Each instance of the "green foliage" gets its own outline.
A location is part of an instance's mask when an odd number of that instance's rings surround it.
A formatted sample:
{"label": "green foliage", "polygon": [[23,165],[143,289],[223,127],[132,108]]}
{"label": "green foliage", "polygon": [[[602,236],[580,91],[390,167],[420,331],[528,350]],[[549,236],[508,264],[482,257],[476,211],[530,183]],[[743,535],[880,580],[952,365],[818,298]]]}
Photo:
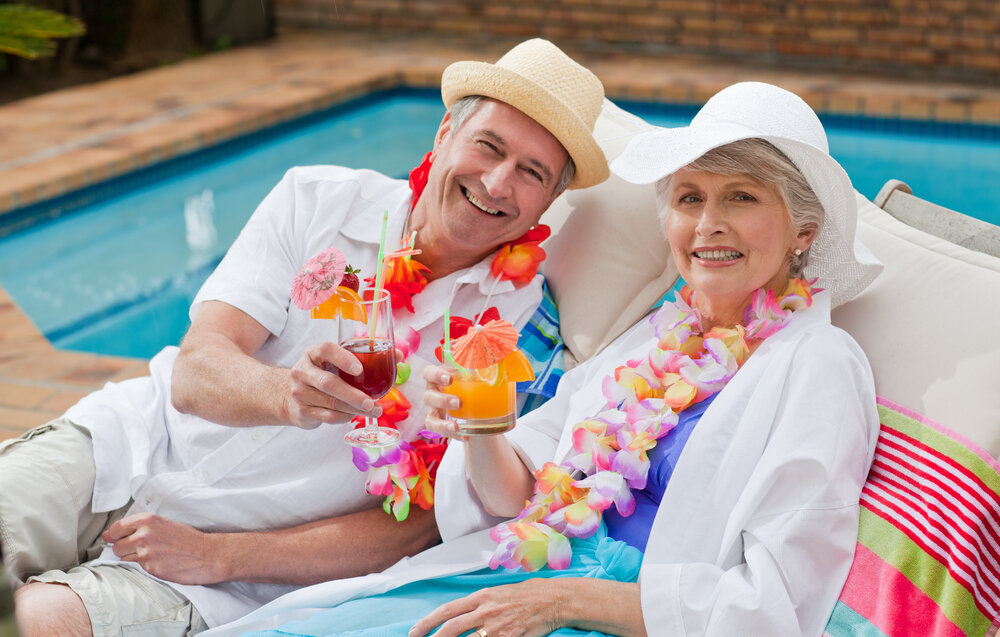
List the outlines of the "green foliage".
{"label": "green foliage", "polygon": [[52,56],[55,52],[55,45],[52,38],[63,38],[85,34],[85,25],[74,17],[48,10],[21,4],[0,4],[0,52],[5,52],[29,59]]}

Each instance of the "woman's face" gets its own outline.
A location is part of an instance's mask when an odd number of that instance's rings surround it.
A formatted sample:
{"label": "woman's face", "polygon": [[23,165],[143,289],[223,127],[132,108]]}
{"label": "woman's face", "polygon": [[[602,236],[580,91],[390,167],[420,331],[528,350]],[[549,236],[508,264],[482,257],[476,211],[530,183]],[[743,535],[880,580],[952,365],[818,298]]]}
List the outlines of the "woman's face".
{"label": "woman's face", "polygon": [[730,315],[739,321],[756,288],[765,287],[781,294],[789,277],[789,255],[797,248],[806,250],[812,238],[812,232],[798,234],[793,227],[787,209],[776,187],[746,175],[723,175],[681,168],[673,175],[669,214],[666,223],[668,240],[681,277],[696,290],[703,310],[711,308],[716,316]]}

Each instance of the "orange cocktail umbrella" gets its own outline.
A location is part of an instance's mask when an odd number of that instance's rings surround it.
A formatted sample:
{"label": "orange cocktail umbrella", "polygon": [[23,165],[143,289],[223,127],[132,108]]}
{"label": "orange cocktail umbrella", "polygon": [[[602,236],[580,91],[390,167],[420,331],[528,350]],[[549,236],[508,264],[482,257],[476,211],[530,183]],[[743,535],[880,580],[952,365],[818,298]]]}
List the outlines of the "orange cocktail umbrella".
{"label": "orange cocktail umbrella", "polygon": [[490,321],[484,325],[475,325],[464,335],[452,342],[451,348],[454,359],[461,366],[472,369],[481,369],[498,363],[510,354],[515,348],[518,337],[518,333],[511,323],[501,319]]}

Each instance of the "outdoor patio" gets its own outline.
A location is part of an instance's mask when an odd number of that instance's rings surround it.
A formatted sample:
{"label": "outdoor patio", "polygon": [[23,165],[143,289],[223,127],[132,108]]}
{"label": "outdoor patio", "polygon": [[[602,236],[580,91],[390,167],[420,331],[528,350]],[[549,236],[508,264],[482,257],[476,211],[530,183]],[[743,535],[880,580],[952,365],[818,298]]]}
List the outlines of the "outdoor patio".
{"label": "outdoor patio", "polygon": [[[511,42],[498,42],[491,49],[420,37],[387,39],[355,34],[286,33],[264,44],[243,47],[128,76],[52,93],[0,106],[0,215],[25,206],[182,154],[308,113],[375,89],[403,86],[436,86],[444,66],[458,59],[497,59]],[[721,88],[736,81],[754,79],[778,84],[799,94],[819,112],[1000,124],[1000,88],[772,71],[758,71],[722,66],[693,58],[673,59],[619,55],[597,58],[567,50],[604,80],[609,98],[700,103]],[[88,392],[106,383],[146,373],[146,362],[55,350],[9,297],[0,288],[0,441],[56,416]]]}

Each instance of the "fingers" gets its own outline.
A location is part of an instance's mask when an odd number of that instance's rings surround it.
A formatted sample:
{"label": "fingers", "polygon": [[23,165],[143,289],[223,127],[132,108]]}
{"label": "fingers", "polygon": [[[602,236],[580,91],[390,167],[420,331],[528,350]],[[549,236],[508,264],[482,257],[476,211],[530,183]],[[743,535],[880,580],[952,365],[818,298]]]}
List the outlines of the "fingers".
{"label": "fingers", "polygon": [[127,527],[126,523],[130,516],[115,522],[107,529],[102,533],[102,539],[108,543],[114,543],[131,534],[135,530],[134,527]]}
{"label": "fingers", "polygon": [[461,400],[456,396],[440,391],[435,390],[429,387],[425,391],[422,398],[423,402],[432,410],[441,412],[455,410],[461,406]]}
{"label": "fingers", "polygon": [[445,418],[445,411],[458,409],[462,403],[458,397],[444,392],[443,388],[449,386],[452,380],[450,371],[444,367],[434,365],[425,367],[422,374],[427,386],[423,396],[423,401],[428,407],[431,414],[438,419]]}
{"label": "fingers", "polygon": [[465,597],[442,605],[423,618],[417,621],[408,633],[408,637],[422,637],[432,631],[437,626],[441,625],[434,637],[453,637],[474,630],[478,627],[475,623],[476,617],[471,613],[476,610],[478,605],[471,597]]}
{"label": "fingers", "polygon": [[355,375],[361,372],[362,366],[355,356],[335,343],[325,342],[309,348],[291,370],[292,385],[289,408],[290,418],[294,424],[304,428],[314,428],[322,423],[344,423],[358,415],[377,417],[381,415],[381,409],[374,400],[359,390],[347,384],[337,373],[338,368]]}
{"label": "fingers", "polygon": [[314,365],[319,368],[323,368],[325,363],[350,375],[359,375],[363,369],[362,365],[355,355],[334,342],[324,342],[311,347],[307,351]]}
{"label": "fingers", "polygon": [[126,561],[139,561],[138,551],[136,541],[140,528],[155,521],[155,514],[147,513],[140,513],[127,516],[117,521],[102,533],[102,539],[110,545],[115,555]]}
{"label": "fingers", "polygon": [[462,441],[468,441],[468,436],[461,435],[457,433],[458,424],[453,420],[435,415],[433,412],[429,412],[425,420],[425,428],[435,433],[454,439]]}
{"label": "fingers", "polygon": [[422,375],[426,383],[430,386],[434,386],[434,390],[439,390],[451,383],[452,379],[451,373],[447,367],[433,365],[429,365],[423,369]]}

